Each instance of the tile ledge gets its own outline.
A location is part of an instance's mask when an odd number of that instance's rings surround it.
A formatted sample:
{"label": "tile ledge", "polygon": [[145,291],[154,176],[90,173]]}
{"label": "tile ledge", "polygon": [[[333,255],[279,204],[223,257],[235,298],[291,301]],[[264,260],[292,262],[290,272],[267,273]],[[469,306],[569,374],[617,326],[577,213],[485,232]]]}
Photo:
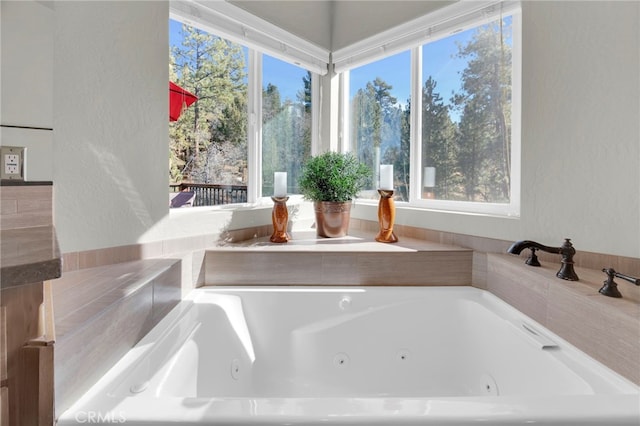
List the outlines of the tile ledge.
{"label": "tile ledge", "polygon": [[522,272],[524,279],[528,276],[538,277],[548,281],[549,285],[561,288],[581,296],[588,297],[598,296],[594,300],[597,304],[607,308],[620,309],[627,311],[640,319],[640,287],[634,285],[621,280],[616,280],[619,289],[624,296],[621,298],[614,298],[601,295],[598,291],[601,288],[606,277],[604,273],[598,270],[581,267],[575,267],[575,271],[580,279],[576,281],[563,280],[555,276],[559,268],[558,264],[543,263],[542,267],[532,267],[525,264],[523,257],[518,257],[510,255],[488,253],[489,261],[494,263],[493,267],[495,268],[495,263],[502,263],[506,265],[514,266],[521,265],[523,269]]}
{"label": "tile ledge", "polygon": [[207,251],[228,251],[265,252],[307,252],[311,251],[320,252],[384,252],[393,253],[429,251],[438,252],[471,252],[473,249],[407,237],[399,237],[398,243],[381,243],[375,241],[375,234],[358,231],[350,231],[346,237],[328,238],[318,237],[314,231],[297,231],[291,232],[292,239],[287,243],[273,243],[269,241],[269,237],[260,237],[233,243],[222,242],[215,246],[207,248]]}

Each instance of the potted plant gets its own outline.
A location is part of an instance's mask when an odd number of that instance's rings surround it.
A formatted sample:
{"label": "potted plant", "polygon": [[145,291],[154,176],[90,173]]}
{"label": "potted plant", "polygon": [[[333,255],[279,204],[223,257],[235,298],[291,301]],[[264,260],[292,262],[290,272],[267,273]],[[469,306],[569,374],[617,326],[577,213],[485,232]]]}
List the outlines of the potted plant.
{"label": "potted plant", "polygon": [[323,237],[341,237],[347,235],[352,200],[364,186],[371,175],[371,169],[357,159],[353,153],[327,152],[311,158],[303,165],[299,185],[300,191],[305,199],[314,202],[317,235]]}

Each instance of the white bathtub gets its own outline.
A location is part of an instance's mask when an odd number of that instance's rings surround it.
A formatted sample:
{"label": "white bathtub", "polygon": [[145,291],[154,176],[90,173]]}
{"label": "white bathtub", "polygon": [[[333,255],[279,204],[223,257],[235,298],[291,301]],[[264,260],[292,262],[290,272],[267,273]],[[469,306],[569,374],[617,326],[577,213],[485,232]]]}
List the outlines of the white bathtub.
{"label": "white bathtub", "polygon": [[196,289],[114,367],[95,386],[58,419],[58,426],[82,424],[172,425],[183,424],[238,425],[422,425],[519,424],[572,425],[640,425],[640,389],[491,294],[471,287],[381,287],[327,288],[295,287],[225,288]]}

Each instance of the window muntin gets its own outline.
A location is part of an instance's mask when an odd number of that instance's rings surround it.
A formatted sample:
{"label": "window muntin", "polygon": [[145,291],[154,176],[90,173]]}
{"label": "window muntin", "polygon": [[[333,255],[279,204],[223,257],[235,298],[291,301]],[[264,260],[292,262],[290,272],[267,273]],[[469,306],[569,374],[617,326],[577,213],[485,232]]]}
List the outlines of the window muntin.
{"label": "window muntin", "polygon": [[359,197],[377,199],[378,195],[376,191],[379,187],[379,176],[380,164],[390,164],[394,166],[394,186],[397,200],[408,201],[409,197],[410,133],[410,52],[406,51],[351,70],[349,77],[349,134],[350,148],[358,158],[373,170],[372,178]]}
{"label": "window muntin", "polygon": [[262,55],[262,195],[270,197],[273,193],[274,172],[287,172],[287,194],[299,194],[298,183],[302,163],[309,158],[311,151],[311,115],[312,111],[311,92],[311,73],[304,69],[287,63],[267,55]]}

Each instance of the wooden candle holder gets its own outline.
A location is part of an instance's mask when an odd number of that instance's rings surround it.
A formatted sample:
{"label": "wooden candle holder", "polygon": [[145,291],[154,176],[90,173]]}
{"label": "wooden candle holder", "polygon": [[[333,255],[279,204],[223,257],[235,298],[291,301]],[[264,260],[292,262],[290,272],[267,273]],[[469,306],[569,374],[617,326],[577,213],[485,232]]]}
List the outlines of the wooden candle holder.
{"label": "wooden candle holder", "polygon": [[379,242],[390,243],[394,243],[398,241],[397,236],[393,233],[393,228],[395,220],[395,206],[393,198],[394,190],[389,190],[377,189],[380,196],[378,211],[378,216],[380,231],[374,239]]}
{"label": "wooden candle holder", "polygon": [[272,220],[274,231],[269,240],[274,243],[285,243],[289,241],[290,237],[287,231],[288,221],[288,210],[285,202],[290,198],[285,196],[286,197],[271,197],[274,203],[272,214]]}

